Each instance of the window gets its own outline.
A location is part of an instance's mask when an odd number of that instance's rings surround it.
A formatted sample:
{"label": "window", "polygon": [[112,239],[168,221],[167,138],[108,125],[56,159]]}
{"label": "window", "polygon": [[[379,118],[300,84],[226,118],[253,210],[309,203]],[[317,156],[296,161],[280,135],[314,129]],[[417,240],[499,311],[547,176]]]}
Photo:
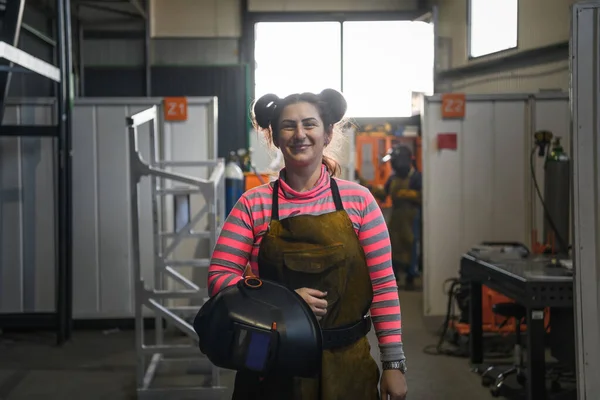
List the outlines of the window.
{"label": "window", "polygon": [[469,53],[470,57],[478,57],[509,49],[516,48],[518,41],[518,0],[469,0]]}
{"label": "window", "polygon": [[353,118],[400,117],[412,116],[412,92],[419,92],[433,94],[434,38],[433,25],[423,22],[401,21],[362,21],[358,22],[343,22],[343,91],[349,105],[348,116]]}
{"label": "window", "polygon": [[263,22],[255,24],[255,99],[267,93],[274,93],[281,97],[302,91],[321,92],[325,87],[343,91],[349,106],[347,116],[353,118],[384,118],[407,117],[412,115],[412,92],[433,94],[434,52],[434,34],[433,25],[425,22],[401,21],[349,21],[344,23],[336,22]]}
{"label": "window", "polygon": [[267,93],[273,93],[281,97],[294,93],[309,91],[317,93],[326,88],[341,90],[341,31],[339,22],[264,22],[255,24],[255,58],[256,62],[255,79],[255,99]]}

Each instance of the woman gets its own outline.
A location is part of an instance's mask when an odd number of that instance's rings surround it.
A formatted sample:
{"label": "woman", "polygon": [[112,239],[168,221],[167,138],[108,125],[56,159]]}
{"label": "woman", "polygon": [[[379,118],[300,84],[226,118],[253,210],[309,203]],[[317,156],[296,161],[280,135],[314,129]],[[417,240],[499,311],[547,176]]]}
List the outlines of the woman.
{"label": "woman", "polygon": [[[285,167],[276,181],[250,190],[243,195],[227,218],[213,253],[208,275],[209,290],[211,295],[241,280],[248,262],[253,274],[267,279],[281,282],[293,289],[305,300],[319,319],[324,333],[330,329],[357,325],[369,310],[379,339],[383,369],[381,377],[381,399],[403,400],[406,396],[405,368],[401,334],[400,308],[396,283],[392,269],[389,236],[380,210],[369,190],[355,183],[332,178],[341,170],[337,162],[323,154],[334,137],[334,131],[346,112],[346,101],[339,92],[327,89],[317,95],[309,93],[295,94],[282,99],[274,95],[264,95],[254,105],[254,120],[256,128],[264,132],[269,143],[279,148],[283,155]],[[367,339],[365,335],[345,347],[324,349],[320,379],[285,378],[272,376],[262,377],[240,371],[236,377],[233,400],[271,399],[324,400],[345,399],[378,400],[379,369],[371,356]]]}

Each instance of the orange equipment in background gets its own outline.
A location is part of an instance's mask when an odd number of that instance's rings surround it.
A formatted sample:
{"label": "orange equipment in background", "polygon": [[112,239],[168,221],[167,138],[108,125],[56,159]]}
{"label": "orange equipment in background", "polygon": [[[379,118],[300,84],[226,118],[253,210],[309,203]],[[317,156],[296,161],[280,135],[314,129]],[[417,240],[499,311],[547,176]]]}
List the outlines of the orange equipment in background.
{"label": "orange equipment in background", "polygon": [[[495,291],[482,284],[482,319],[483,323],[482,328],[484,333],[509,334],[515,332],[516,324],[515,320],[506,321],[506,318],[496,315],[492,310],[493,304],[502,303],[513,302],[515,301]],[[453,330],[460,336],[467,336],[470,332],[470,323],[462,323],[451,319],[449,328]],[[546,308],[544,314],[545,326],[548,326],[550,318],[550,309]],[[525,321],[522,322],[521,330],[525,333],[526,329]]]}
{"label": "orange equipment in background", "polygon": [[[422,172],[421,136],[394,136],[381,132],[372,132],[366,133],[362,132],[356,136],[356,168],[360,176],[371,185],[376,186],[384,186],[392,173],[392,169],[390,163],[382,163],[382,159],[395,144],[403,144],[410,148],[415,158],[416,168]],[[384,203],[380,202],[380,206],[384,208],[392,206],[389,197]]]}
{"label": "orange equipment in background", "polygon": [[269,182],[272,175],[265,173],[259,173],[259,174],[252,172],[244,172],[245,182],[245,192],[253,188]]}

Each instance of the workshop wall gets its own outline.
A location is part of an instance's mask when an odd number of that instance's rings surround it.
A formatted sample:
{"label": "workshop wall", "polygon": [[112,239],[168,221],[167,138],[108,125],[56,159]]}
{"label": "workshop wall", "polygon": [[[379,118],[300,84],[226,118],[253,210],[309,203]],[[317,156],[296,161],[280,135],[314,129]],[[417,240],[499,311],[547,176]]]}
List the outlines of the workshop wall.
{"label": "workshop wall", "polygon": [[248,0],[248,7],[250,12],[305,12],[328,11],[395,11],[412,10],[418,8],[419,0],[383,0],[375,1],[353,0],[306,0],[302,1],[294,0]]}
{"label": "workshop wall", "polygon": [[203,38],[210,37],[239,37],[241,32],[241,2],[237,0],[171,0],[167,1],[161,0],[150,0],[150,34],[152,38],[158,37],[162,38],[169,37],[182,38],[199,37]]}
{"label": "workshop wall", "polygon": [[[512,54],[569,41],[570,7],[575,1],[571,0],[532,0],[519,2],[519,25],[518,48],[471,60],[468,59],[467,22],[468,0],[438,1],[438,31],[439,39],[437,51],[437,65],[438,71],[450,69],[500,58]],[[558,89],[568,90],[568,56],[562,60],[533,66],[533,61],[529,66],[525,65],[521,67],[460,79],[453,79],[439,88],[445,91],[461,91],[469,93],[508,93]]]}
{"label": "workshop wall", "polygon": [[[519,241],[532,249],[532,231],[538,231],[537,240],[543,241],[544,212],[534,189],[531,168],[532,160],[539,187],[544,188],[544,159],[536,156],[531,160],[534,131],[549,130],[557,136],[567,137],[571,120],[568,93],[536,94],[518,94],[469,95],[465,106],[466,114],[464,119],[447,119],[441,117],[441,97],[437,95],[428,97],[424,105],[423,128],[424,197],[423,220],[425,234],[423,256],[424,268],[424,314],[429,317],[445,316],[448,295],[443,288],[447,279],[455,278],[458,272],[461,254],[484,241],[509,242]],[[440,149],[437,144],[438,134],[456,134],[456,149]],[[568,140],[564,140],[565,152],[570,153]]]}

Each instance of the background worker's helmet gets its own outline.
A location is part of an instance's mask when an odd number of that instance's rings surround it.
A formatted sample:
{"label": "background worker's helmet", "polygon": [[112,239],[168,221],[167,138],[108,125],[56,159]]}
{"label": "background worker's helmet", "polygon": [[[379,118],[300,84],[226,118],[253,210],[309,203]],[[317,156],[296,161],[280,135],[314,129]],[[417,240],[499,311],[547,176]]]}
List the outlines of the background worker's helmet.
{"label": "background worker's helmet", "polygon": [[412,152],[409,147],[402,144],[398,144],[393,147],[389,150],[387,155],[381,160],[384,162],[390,162],[393,170],[398,176],[405,177],[410,171],[410,169],[413,165],[413,156]]}

